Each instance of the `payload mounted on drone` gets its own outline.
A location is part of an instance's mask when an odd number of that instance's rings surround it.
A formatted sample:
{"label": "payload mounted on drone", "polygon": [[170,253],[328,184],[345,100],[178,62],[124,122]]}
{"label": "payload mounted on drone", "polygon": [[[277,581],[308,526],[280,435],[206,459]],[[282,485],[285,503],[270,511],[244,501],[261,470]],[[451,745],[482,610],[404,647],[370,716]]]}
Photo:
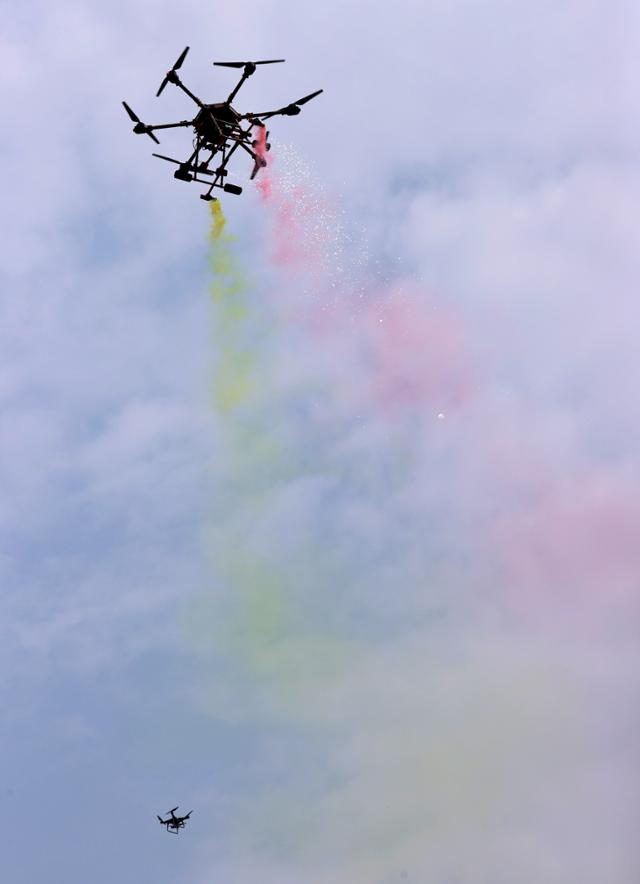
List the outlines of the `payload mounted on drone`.
{"label": "payload mounted on drone", "polygon": [[[212,195],[213,188],[220,188],[229,193],[240,194],[243,189],[238,186],[224,181],[228,174],[227,165],[232,156],[239,147],[250,155],[254,163],[251,179],[266,165],[264,150],[269,150],[268,134],[265,130],[264,120],[277,115],[297,115],[303,105],[321,93],[321,89],[283,107],[271,111],[241,114],[233,108],[231,103],[246,80],[255,73],[258,65],[282,63],[285,59],[267,60],[248,62],[213,62],[218,66],[243,69],[242,77],[224,102],[208,104],[203,102],[184,85],[177,73],[185,59],[190,47],[186,47],[170,70],[166,74],[156,94],[160,95],[168,83],[174,84],[193,100],[200,109],[193,119],[173,123],[150,125],[143,123],[126,102],[122,102],[127,113],[134,124],[133,133],[148,135],[155,143],[160,143],[154,132],[158,130],[182,127],[194,129],[193,150],[188,159],[181,161],[159,154],[152,155],[179,166],[173,176],[179,180],[207,185],[207,191],[199,196],[205,200],[216,199]],[[217,156],[217,167],[211,166]]]}

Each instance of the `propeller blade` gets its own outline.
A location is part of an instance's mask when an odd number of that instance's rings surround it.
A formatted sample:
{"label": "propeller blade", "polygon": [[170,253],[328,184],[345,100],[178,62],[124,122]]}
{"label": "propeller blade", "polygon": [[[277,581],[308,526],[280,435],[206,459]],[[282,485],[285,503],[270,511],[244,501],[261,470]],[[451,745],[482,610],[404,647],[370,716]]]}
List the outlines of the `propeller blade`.
{"label": "propeller blade", "polygon": [[137,116],[127,104],[124,100],[122,103],[128,115],[132,121],[136,123],[141,122]]}
{"label": "propeller blade", "polygon": [[180,161],[178,161],[172,158],[170,158],[166,156],[157,154],[158,153],[153,153],[152,155],[154,156],[170,162],[174,163],[178,165],[181,165]]}
{"label": "propeller blade", "polygon": [[189,46],[187,46],[181,54],[178,59],[173,66],[173,70],[176,71],[180,69],[184,61],[189,50]]}
{"label": "propeller blade", "polygon": [[173,814],[178,808],[178,806],[175,807],[166,813]]}
{"label": "propeller blade", "polygon": [[184,818],[184,819],[188,819],[193,812],[193,810],[189,811]]}
{"label": "propeller blade", "polygon": [[320,89],[306,96],[299,100],[291,103],[299,106],[306,103],[315,97],[323,92],[323,89]]}
{"label": "propeller blade", "polygon": [[275,60],[264,60],[252,62],[248,61],[234,62],[215,62],[212,64],[219,66],[224,66],[234,68],[240,68],[244,67],[249,64],[258,65],[263,64],[282,63],[286,60],[282,59]]}
{"label": "propeller blade", "polygon": [[254,118],[264,120],[276,115],[297,115],[300,111],[300,106],[306,103],[323,92],[322,88],[284,107],[274,111],[256,114],[246,114],[245,117],[249,119]]}
{"label": "propeller blade", "polygon": [[133,131],[137,134],[146,134],[158,144],[160,143],[157,138],[144,123],[142,123],[138,117],[124,101],[122,103],[130,119],[136,124]]}
{"label": "propeller blade", "polygon": [[169,75],[174,72],[178,70],[182,65],[187,54],[189,50],[188,45],[178,58],[172,69],[168,73],[163,80],[156,94],[156,97],[159,97],[169,81]]}

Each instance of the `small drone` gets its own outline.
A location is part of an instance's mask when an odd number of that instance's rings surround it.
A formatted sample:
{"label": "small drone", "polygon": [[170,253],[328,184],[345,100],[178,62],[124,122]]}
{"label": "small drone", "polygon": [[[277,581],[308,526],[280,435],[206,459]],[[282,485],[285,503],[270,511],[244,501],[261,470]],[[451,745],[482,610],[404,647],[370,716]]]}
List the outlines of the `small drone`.
{"label": "small drone", "polygon": [[177,806],[168,812],[168,818],[163,820],[160,816],[156,816],[159,822],[166,827],[167,833],[171,833],[178,834],[180,829],[185,827],[186,822],[193,811],[191,811],[186,815],[181,817],[175,815],[175,811],[179,808]]}
{"label": "small drone", "polygon": [[[125,101],[121,102],[134,125],[133,132],[137,134],[146,134],[156,143],[160,143],[154,132],[158,130],[181,127],[194,128],[193,151],[187,160],[181,161],[159,154],[152,155],[179,166],[173,176],[179,180],[208,185],[207,191],[199,196],[205,200],[213,200],[212,191],[218,187],[229,193],[240,194],[243,188],[226,182],[228,161],[239,147],[250,155],[254,162],[251,181],[266,164],[264,152],[270,149],[266,128],[263,121],[277,115],[298,115],[303,105],[321,93],[321,89],[276,110],[258,113],[239,114],[233,107],[231,103],[246,80],[254,74],[258,65],[282,63],[284,59],[243,62],[213,62],[218,66],[244,69],[241,78],[226,100],[219,103],[205,104],[184,85],[177,73],[185,59],[190,47],[186,47],[162,81],[156,96],[160,95],[168,83],[174,84],[193,100],[200,109],[193,119],[168,124],[150,125],[143,123]],[[215,157],[219,157],[219,164],[214,168],[210,167]]]}

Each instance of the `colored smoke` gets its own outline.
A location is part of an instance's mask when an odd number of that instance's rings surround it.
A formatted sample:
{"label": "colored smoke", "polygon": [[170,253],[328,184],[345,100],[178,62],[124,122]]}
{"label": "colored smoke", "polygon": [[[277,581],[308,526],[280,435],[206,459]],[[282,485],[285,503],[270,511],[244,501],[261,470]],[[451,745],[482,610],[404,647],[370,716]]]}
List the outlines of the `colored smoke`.
{"label": "colored smoke", "polygon": [[214,209],[213,263],[216,276],[216,401],[228,449],[217,473],[210,541],[215,585],[199,605],[194,630],[201,648],[221,663],[224,676],[204,692],[204,703],[216,716],[278,729],[287,765],[265,755],[270,784],[243,805],[222,869],[226,881],[243,882],[254,873],[265,880],[355,883],[397,880],[595,882],[611,859],[605,850],[577,860],[575,846],[558,838],[558,824],[570,816],[572,837],[622,845],[625,837],[613,820],[631,811],[633,791],[620,782],[621,766],[607,754],[610,739],[604,714],[612,687],[619,692],[616,710],[633,694],[634,679],[619,685],[619,671],[608,663],[612,639],[630,666],[635,662],[633,618],[637,615],[638,489],[621,475],[593,470],[586,461],[565,469],[543,417],[506,403],[468,313],[414,277],[380,278],[366,262],[366,248],[341,228],[338,211],[292,154],[284,150],[259,173],[258,186],[271,247],[274,286],[254,284],[255,296],[242,295],[231,242]]}

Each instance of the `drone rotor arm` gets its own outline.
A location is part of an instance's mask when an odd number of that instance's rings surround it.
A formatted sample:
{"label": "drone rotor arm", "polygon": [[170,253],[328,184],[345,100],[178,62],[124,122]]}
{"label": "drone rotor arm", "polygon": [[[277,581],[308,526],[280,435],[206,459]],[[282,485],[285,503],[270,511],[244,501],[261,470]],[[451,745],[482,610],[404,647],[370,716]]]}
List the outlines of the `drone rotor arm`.
{"label": "drone rotor arm", "polygon": [[163,124],[151,125],[147,127],[150,130],[154,130],[174,128],[181,127],[188,127],[193,125],[193,121],[184,120],[179,122],[167,124]]}
{"label": "drone rotor arm", "polygon": [[246,80],[253,72],[253,70],[245,68],[241,78],[235,87],[229,95],[226,102],[228,106],[230,105]]}

